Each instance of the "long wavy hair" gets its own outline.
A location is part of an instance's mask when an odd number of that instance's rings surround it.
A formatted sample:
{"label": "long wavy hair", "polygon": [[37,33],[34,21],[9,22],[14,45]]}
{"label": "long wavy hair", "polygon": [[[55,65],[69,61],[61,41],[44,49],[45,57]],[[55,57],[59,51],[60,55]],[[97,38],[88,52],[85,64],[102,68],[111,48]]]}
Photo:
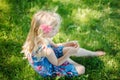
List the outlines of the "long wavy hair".
{"label": "long wavy hair", "polygon": [[34,48],[37,44],[36,45],[37,41],[36,40],[39,36],[39,43],[44,43],[43,37],[43,33],[39,27],[41,24],[45,24],[53,27],[59,27],[61,22],[61,18],[57,13],[48,11],[40,11],[35,14],[34,15],[31,22],[31,25],[28,35],[24,44],[22,47],[22,49],[21,53],[24,53],[26,58],[27,58],[28,54],[31,54]]}

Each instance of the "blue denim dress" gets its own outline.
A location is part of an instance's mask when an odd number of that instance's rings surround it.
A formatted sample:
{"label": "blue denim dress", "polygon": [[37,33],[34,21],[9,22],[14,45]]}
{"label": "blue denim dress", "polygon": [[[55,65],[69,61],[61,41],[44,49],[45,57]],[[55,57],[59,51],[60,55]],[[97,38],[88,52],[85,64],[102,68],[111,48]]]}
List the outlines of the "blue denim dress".
{"label": "blue denim dress", "polygon": [[[31,58],[28,59],[30,64],[34,69],[39,74],[43,77],[49,77],[64,76],[73,77],[74,76],[78,76],[78,73],[75,68],[73,64],[72,64],[67,61],[62,64],[63,65],[57,66],[56,66],[50,63],[48,59],[45,57],[40,57],[40,58],[33,55],[42,48],[40,46],[37,50],[36,52],[35,50],[32,54]],[[53,47],[50,45],[48,45],[48,48],[52,48],[55,53],[56,57],[59,58],[63,56],[63,48],[65,47],[61,46],[57,47],[58,48]]]}

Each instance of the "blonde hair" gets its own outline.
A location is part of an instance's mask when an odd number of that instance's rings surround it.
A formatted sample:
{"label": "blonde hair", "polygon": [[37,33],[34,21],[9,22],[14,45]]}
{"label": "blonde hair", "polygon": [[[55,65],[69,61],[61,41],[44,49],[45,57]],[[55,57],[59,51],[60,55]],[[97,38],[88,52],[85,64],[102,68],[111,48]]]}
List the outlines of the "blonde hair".
{"label": "blonde hair", "polygon": [[[36,43],[35,39],[40,35],[42,35],[42,32],[39,27],[41,24],[45,24],[53,27],[59,27],[61,22],[61,18],[57,13],[48,11],[40,11],[35,14],[34,15],[31,22],[31,26],[26,40],[23,46],[22,47],[22,51],[21,52],[25,54],[25,58],[26,56],[27,58],[28,54],[31,54],[33,50],[35,45],[37,45],[34,43]],[[43,42],[42,37],[40,41]]]}

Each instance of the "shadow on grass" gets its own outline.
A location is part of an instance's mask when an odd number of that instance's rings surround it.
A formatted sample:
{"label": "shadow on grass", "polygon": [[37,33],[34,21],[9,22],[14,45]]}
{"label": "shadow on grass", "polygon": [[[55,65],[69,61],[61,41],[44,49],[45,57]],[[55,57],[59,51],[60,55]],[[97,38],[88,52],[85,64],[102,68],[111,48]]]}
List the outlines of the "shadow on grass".
{"label": "shadow on grass", "polygon": [[103,70],[105,66],[103,61],[101,60],[99,59],[101,58],[95,57],[71,57],[71,59],[72,59],[78,63],[84,66],[85,66],[85,74],[83,74],[87,76],[86,79],[88,80],[92,79],[91,80],[95,79],[93,80],[97,80],[97,78],[101,78],[102,79],[101,75],[98,75],[104,72],[103,71],[105,70]]}
{"label": "shadow on grass", "polygon": [[7,80],[5,79],[10,80],[16,79],[16,75],[17,77],[20,72],[21,74],[22,69],[25,65],[24,66],[25,62],[22,61],[21,56],[19,52],[20,52],[20,47],[22,46],[18,43],[11,40],[6,41],[4,40],[0,40],[0,56],[1,54],[0,59],[0,75],[1,73],[0,79]]}
{"label": "shadow on grass", "polygon": [[104,68],[104,64],[103,61],[102,61],[97,57],[71,57],[73,60],[82,65],[86,67],[86,71],[92,70],[90,71],[94,70],[92,71],[96,70],[100,71]]}

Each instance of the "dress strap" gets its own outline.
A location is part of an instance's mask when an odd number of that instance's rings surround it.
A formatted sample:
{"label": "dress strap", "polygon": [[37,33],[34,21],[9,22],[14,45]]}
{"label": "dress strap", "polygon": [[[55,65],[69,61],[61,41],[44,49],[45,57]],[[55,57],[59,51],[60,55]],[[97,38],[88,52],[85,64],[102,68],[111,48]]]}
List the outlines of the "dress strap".
{"label": "dress strap", "polygon": [[49,44],[46,46],[49,48],[53,47]]}
{"label": "dress strap", "polygon": [[32,56],[35,62],[37,62],[43,57],[40,56],[40,52],[41,52],[43,48],[42,45],[39,45],[37,49],[34,51],[33,50]]}
{"label": "dress strap", "polygon": [[34,52],[37,54],[42,51],[42,45],[39,45],[37,50]]}

